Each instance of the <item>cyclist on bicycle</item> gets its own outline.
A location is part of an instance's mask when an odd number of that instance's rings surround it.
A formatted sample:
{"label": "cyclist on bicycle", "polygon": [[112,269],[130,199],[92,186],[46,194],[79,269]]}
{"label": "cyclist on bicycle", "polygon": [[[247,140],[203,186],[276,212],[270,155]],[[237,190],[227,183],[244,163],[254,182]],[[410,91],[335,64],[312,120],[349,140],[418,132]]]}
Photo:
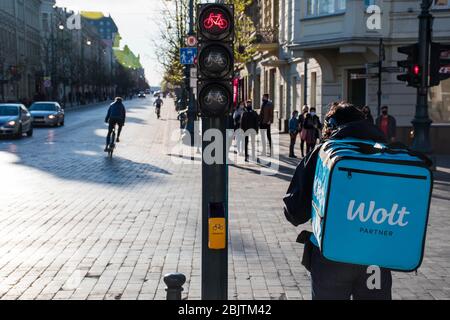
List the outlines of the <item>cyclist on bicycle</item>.
{"label": "cyclist on bicycle", "polygon": [[119,138],[122,130],[122,128],[125,122],[126,114],[126,110],[121,97],[117,97],[114,102],[110,106],[106,115],[105,122],[109,124],[108,132],[106,140],[106,146],[104,151],[107,153],[110,142],[112,132],[116,125],[118,125],[118,129],[116,142],[120,142]]}
{"label": "cyclist on bicycle", "polygon": [[156,110],[155,110],[158,116],[159,119],[160,110],[162,105],[163,105],[163,101],[160,97],[159,95],[155,101],[154,101],[153,105],[157,106],[156,107]]}

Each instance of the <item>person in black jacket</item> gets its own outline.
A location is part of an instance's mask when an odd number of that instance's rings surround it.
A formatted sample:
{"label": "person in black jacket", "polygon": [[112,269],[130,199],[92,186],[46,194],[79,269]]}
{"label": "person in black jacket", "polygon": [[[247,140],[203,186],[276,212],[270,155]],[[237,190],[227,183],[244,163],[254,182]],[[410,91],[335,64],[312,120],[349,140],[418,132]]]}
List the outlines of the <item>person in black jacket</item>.
{"label": "person in black jacket", "polygon": [[104,151],[107,152],[111,137],[112,132],[116,125],[118,125],[118,129],[116,141],[120,142],[119,138],[123,127],[125,122],[126,114],[126,110],[121,97],[117,97],[114,103],[111,104],[108,110],[107,114],[105,118],[105,122],[109,124],[108,128],[108,132],[106,140],[106,146]]}
{"label": "person in black jacket", "polygon": [[248,148],[249,138],[251,138],[252,148],[252,160],[255,161],[256,159],[256,150],[255,145],[256,139],[256,135],[258,132],[259,122],[258,118],[258,114],[253,110],[252,105],[252,101],[247,99],[246,108],[241,117],[241,126],[242,132],[239,134],[244,134],[245,138],[245,161],[247,162],[249,161]]}
{"label": "person in black jacket", "polygon": [[365,116],[366,120],[370,122],[372,124],[374,124],[374,119],[371,113],[371,110],[369,106],[367,105],[365,106],[361,109]]}
{"label": "person in black jacket", "polygon": [[[390,270],[380,268],[380,288],[370,289],[367,284],[368,280],[372,273],[368,272],[367,266],[356,265],[334,262],[323,257],[317,245],[317,241],[313,233],[304,231],[299,236],[297,241],[305,244],[302,263],[311,274],[312,284],[312,296],[313,300],[328,299],[362,299],[366,300],[373,299],[391,299],[392,276]],[[285,205],[284,212],[287,220],[296,226],[308,222],[311,217],[313,186],[316,166],[321,143],[305,157],[298,166],[292,179],[286,195],[283,200]],[[341,103],[332,106],[325,119],[323,134],[324,140],[331,139],[339,139],[351,137],[358,139],[366,139],[382,143],[386,142],[384,135],[377,127],[367,121],[361,111],[349,104]]]}
{"label": "person in black jacket", "polygon": [[301,139],[306,142],[307,147],[306,154],[313,150],[319,138],[320,134],[320,129],[323,128],[319,118],[316,114],[316,110],[313,106],[308,113],[304,115],[303,121],[301,125],[302,127],[301,135]]}
{"label": "person in black jacket", "polygon": [[379,116],[376,120],[376,125],[385,135],[386,139],[390,142],[394,142],[396,139],[396,128],[397,130],[396,120],[393,116],[389,115],[388,110],[388,106],[383,106],[381,109],[381,116]]}

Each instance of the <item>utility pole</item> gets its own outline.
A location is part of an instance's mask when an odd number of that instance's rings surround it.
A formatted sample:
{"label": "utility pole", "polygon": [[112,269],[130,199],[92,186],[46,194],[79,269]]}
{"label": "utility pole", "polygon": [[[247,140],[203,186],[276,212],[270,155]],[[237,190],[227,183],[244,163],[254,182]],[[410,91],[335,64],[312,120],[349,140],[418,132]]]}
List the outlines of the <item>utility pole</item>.
{"label": "utility pole", "polygon": [[412,149],[426,153],[431,153],[432,151],[429,133],[432,121],[429,117],[428,110],[429,65],[432,29],[432,22],[433,18],[429,11],[432,4],[432,0],[422,0],[421,7],[421,13],[419,16],[419,51],[418,55],[419,59],[419,64],[422,68],[421,72],[420,85],[417,89],[417,100],[415,116],[412,122],[414,129],[414,139],[412,145]]}

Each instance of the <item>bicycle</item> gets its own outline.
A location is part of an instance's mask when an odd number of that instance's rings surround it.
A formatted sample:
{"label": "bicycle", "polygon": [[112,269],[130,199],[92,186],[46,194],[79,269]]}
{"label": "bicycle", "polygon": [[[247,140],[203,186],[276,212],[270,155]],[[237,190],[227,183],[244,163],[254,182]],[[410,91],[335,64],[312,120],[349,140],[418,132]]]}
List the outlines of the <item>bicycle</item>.
{"label": "bicycle", "polygon": [[111,158],[112,158],[116,143],[116,135],[115,131],[116,127],[115,125],[112,131],[111,138],[110,142],[108,146],[108,157]]}

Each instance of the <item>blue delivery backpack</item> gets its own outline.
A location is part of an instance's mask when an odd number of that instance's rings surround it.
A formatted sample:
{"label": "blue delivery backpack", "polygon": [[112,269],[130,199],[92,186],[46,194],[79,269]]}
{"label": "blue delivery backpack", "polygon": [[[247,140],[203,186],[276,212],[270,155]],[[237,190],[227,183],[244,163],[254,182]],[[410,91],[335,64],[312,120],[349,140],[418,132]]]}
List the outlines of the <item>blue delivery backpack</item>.
{"label": "blue delivery backpack", "polygon": [[312,229],[324,257],[332,261],[362,265],[374,265],[394,270],[410,272],[417,269],[422,261],[432,188],[432,174],[429,168],[429,160],[423,155],[405,148],[389,146],[371,141],[354,139],[344,139],[340,140],[329,140],[322,145],[319,153],[313,186],[312,209]]}

